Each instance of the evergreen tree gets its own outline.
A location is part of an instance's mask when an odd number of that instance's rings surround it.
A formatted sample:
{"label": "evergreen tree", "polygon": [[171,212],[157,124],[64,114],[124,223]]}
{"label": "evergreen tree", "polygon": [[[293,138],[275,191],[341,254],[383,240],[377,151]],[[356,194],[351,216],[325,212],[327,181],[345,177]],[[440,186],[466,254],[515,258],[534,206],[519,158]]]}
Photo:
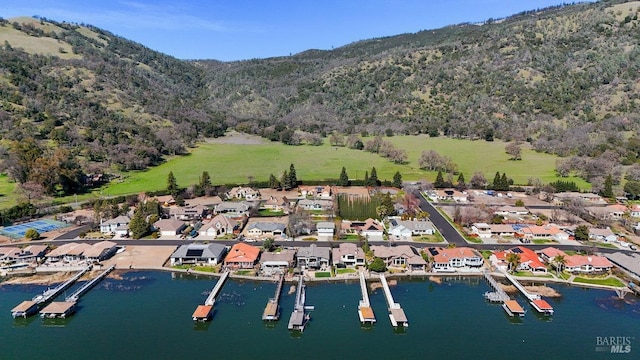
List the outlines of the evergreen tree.
{"label": "evergreen tree", "polygon": [[297,187],[298,183],[296,172],[293,162],[291,165],[290,163],[289,174],[289,188],[293,188]]}
{"label": "evergreen tree", "polygon": [[283,190],[287,190],[291,188],[290,183],[290,178],[288,172],[285,170],[282,175],[281,178],[280,182]]}
{"label": "evergreen tree", "polygon": [[443,188],[445,184],[443,176],[442,171],[438,171],[438,173],[435,182],[433,183],[434,187],[439,188]]}
{"label": "evergreen tree", "polygon": [[342,168],[339,179],[337,183],[337,185],[342,186],[348,186],[349,184],[349,179],[345,167],[342,167]]}
{"label": "evergreen tree", "polygon": [[509,181],[506,175],[506,173],[503,173],[500,180],[500,187],[502,187],[498,190],[505,190],[503,191],[509,190]]}
{"label": "evergreen tree", "polygon": [[177,195],[179,191],[179,187],[178,187],[176,179],[172,171],[170,171],[167,178],[167,191],[175,198]]}
{"label": "evergreen tree", "polygon": [[368,171],[365,171],[364,180],[364,184],[365,186],[369,186],[369,178]]}
{"label": "evergreen tree", "polygon": [[399,171],[398,171],[394,174],[393,178],[393,182],[392,185],[397,188],[402,188],[402,177]]}
{"label": "evergreen tree", "polygon": [[492,186],[494,190],[498,190],[500,189],[501,179],[499,172],[496,172],[492,185],[494,186]]}
{"label": "evergreen tree", "polygon": [[604,187],[601,193],[603,197],[611,198],[614,196],[612,188],[613,182],[612,176],[610,173],[606,178],[604,183]]}
{"label": "evergreen tree", "polygon": [[457,182],[456,188],[460,191],[465,190],[467,187],[463,173],[460,173],[458,177]]}
{"label": "evergreen tree", "polygon": [[277,179],[273,174],[270,174],[268,186],[273,189],[278,189],[276,188],[280,187],[280,184]]}
{"label": "evergreen tree", "polygon": [[200,176],[200,180],[199,184],[201,188],[206,190],[212,186],[211,179],[209,174],[207,171],[203,171],[202,175]]}
{"label": "evergreen tree", "polygon": [[371,173],[369,177],[369,182],[370,186],[379,186],[379,181],[377,176],[377,172],[375,168],[376,167],[372,167]]}
{"label": "evergreen tree", "polygon": [[131,235],[134,239],[138,239],[146,235],[149,231],[150,227],[145,218],[142,207],[138,207],[135,211],[133,216],[129,224],[129,228]]}

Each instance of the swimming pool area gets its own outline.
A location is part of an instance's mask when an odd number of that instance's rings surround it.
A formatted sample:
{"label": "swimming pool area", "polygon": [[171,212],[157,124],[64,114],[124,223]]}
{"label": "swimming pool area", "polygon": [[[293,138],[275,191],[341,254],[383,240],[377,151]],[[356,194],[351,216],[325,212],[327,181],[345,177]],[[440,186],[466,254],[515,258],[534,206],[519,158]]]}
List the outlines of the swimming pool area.
{"label": "swimming pool area", "polygon": [[25,234],[28,229],[32,228],[42,234],[43,233],[67,227],[70,225],[64,222],[48,219],[41,219],[39,220],[31,221],[26,223],[4,227],[0,228],[0,234],[9,237],[13,239],[23,238]]}

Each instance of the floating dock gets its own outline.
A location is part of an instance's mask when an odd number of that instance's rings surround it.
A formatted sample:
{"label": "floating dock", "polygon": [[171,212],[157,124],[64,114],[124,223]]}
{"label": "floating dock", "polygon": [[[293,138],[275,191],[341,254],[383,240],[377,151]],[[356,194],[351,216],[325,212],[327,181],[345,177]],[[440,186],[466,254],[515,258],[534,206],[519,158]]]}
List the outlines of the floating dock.
{"label": "floating dock", "polygon": [[525,311],[519,304],[516,300],[506,300],[503,304],[502,306],[508,315],[513,317],[513,316],[517,315],[521,317],[525,316]]}
{"label": "floating dock", "polygon": [[275,321],[279,320],[280,313],[279,304],[279,300],[284,280],[284,275],[281,275],[275,292],[274,297],[269,299],[263,313],[262,320],[267,321]]}
{"label": "floating dock", "polygon": [[303,281],[303,277],[304,276],[300,275],[298,285],[296,292],[296,299],[293,312],[292,313],[288,325],[288,329],[303,332],[305,327],[307,323],[310,319],[310,315],[305,312],[306,309],[310,309],[311,307],[305,306],[305,291],[306,293],[305,286]]}
{"label": "floating dock", "polygon": [[203,305],[199,305],[196,309],[192,315],[193,321],[206,321],[210,320],[217,295],[218,295],[230,273],[227,269],[218,280],[216,284],[208,296]]}
{"label": "floating dock", "polygon": [[76,309],[76,304],[84,294],[85,294],[111,272],[115,268],[114,264],[96,277],[83,285],[72,294],[66,297],[64,302],[52,302],[39,312],[42,318],[64,318],[74,313]]}
{"label": "floating dock", "polygon": [[533,308],[540,313],[546,315],[553,315],[554,311],[553,308],[547,301],[543,300],[539,294],[533,294],[529,292],[513,277],[505,272],[505,277],[526,297]]}
{"label": "floating dock", "polygon": [[375,316],[370,304],[366,282],[363,272],[360,272],[360,283],[362,295],[362,300],[360,300],[358,308],[358,313],[361,324],[372,324],[376,322]]}
{"label": "floating dock", "polygon": [[11,310],[13,317],[27,317],[35,314],[45,305],[72,285],[82,276],[92,268],[89,266],[75,274],[72,278],[52,289],[48,289],[41,294],[34,296],[32,300],[24,301]]}
{"label": "floating dock", "polygon": [[408,327],[408,320],[400,304],[395,302],[390,291],[389,286],[384,275],[380,273],[380,278],[388,305],[389,315],[390,320],[393,326],[397,327],[401,326]]}

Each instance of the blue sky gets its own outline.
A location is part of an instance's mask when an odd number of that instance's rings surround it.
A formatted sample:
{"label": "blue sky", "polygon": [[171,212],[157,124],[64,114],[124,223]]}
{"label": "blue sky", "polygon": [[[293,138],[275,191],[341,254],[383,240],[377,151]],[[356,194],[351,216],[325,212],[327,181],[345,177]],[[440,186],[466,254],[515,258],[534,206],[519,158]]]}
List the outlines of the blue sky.
{"label": "blue sky", "polygon": [[90,24],[167,54],[183,59],[214,59],[226,61],[289,55],[310,49],[329,49],[360,40],[437,28],[463,22],[477,22],[492,18],[504,17],[518,12],[560,4],[559,0],[311,0],[140,0],[0,0],[0,17],[6,18],[38,15],[54,20]]}

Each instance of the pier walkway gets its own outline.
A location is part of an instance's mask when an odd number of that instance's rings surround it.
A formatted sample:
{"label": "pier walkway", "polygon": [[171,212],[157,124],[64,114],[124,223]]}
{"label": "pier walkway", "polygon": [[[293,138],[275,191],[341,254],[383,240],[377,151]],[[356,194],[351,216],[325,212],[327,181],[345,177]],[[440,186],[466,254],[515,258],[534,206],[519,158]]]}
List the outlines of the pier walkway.
{"label": "pier walkway", "polygon": [[216,284],[212,290],[209,294],[203,305],[198,305],[198,306],[192,315],[193,321],[206,321],[210,320],[213,311],[213,307],[217,296],[227,279],[231,271],[226,270],[218,280]]}
{"label": "pier walkway", "polygon": [[393,326],[396,327],[401,326],[408,327],[408,320],[400,304],[395,302],[392,295],[388,284],[384,274],[380,274],[380,278],[388,305],[389,315],[390,320]]}
{"label": "pier walkway", "polygon": [[80,271],[70,279],[63,283],[52,289],[48,289],[41,294],[35,296],[30,300],[24,301],[12,309],[12,317],[26,317],[37,313],[40,308],[41,308],[71,286],[82,276],[92,268],[89,266]]}
{"label": "pier walkway", "polygon": [[304,312],[306,308],[305,303],[306,292],[302,274],[299,277],[298,287],[296,293],[296,299],[293,312],[292,313],[288,325],[288,330],[296,330],[302,332],[310,318],[310,316]]}
{"label": "pier walkway", "polygon": [[494,290],[493,292],[485,292],[484,297],[491,302],[496,302],[503,303],[510,299],[510,298],[489,272],[485,270],[483,273],[484,276],[487,281]]}
{"label": "pier walkway", "polygon": [[362,295],[362,299],[359,303],[358,312],[359,318],[361,323],[365,324],[367,323],[372,324],[376,322],[375,316],[370,304],[366,282],[363,272],[360,272],[360,283]]}
{"label": "pier walkway", "polygon": [[536,294],[529,293],[517,280],[507,273],[505,272],[504,274],[507,279],[530,301],[537,300],[541,299],[540,295]]}
{"label": "pier walkway", "polygon": [[95,278],[85,284],[71,295],[65,298],[65,302],[77,302],[80,298],[83,295],[87,292],[105,277],[114,269],[115,269],[115,265],[112,265]]}
{"label": "pier walkway", "polygon": [[270,298],[265,308],[263,313],[262,320],[269,321],[275,321],[279,320],[280,311],[279,310],[279,302],[281,291],[283,286],[284,278],[284,274],[280,276],[277,287],[275,292],[274,297]]}

